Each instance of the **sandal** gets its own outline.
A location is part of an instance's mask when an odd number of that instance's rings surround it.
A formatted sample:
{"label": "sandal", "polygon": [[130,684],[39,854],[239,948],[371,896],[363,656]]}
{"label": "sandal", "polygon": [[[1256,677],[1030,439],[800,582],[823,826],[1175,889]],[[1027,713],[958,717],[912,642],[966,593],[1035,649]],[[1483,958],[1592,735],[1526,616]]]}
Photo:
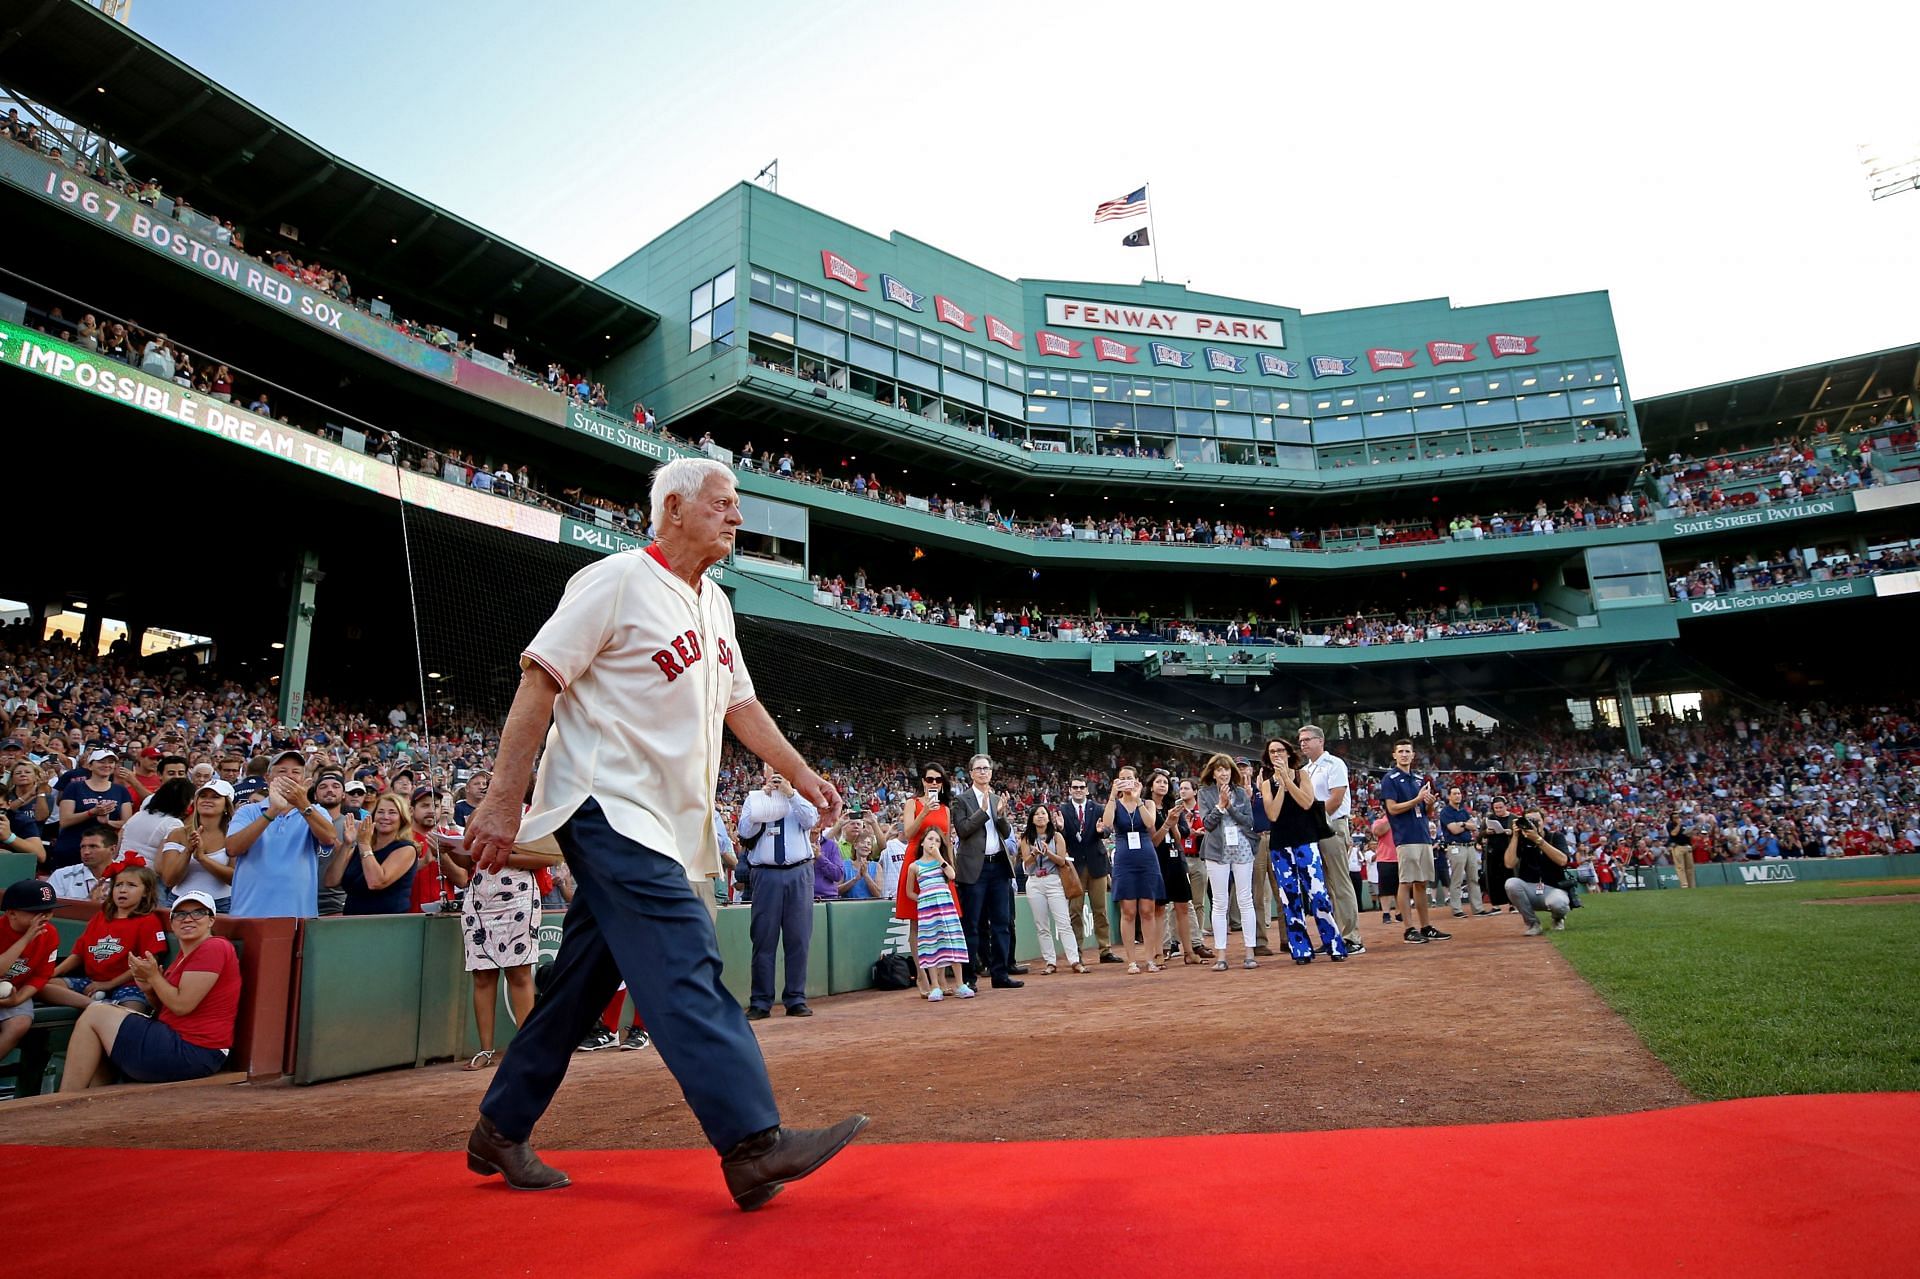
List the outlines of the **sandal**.
{"label": "sandal", "polygon": [[1136,962],[1129,964],[1127,972],[1132,975],[1138,975],[1141,971],[1140,965]]}
{"label": "sandal", "polygon": [[1158,963],[1150,961],[1147,966],[1147,971],[1151,973],[1157,973],[1163,971],[1163,967]]}
{"label": "sandal", "polygon": [[1212,967],[1212,971],[1221,972],[1228,971],[1229,966],[1226,960],[1223,958],[1217,961]]}
{"label": "sandal", "polygon": [[1075,961],[1071,966],[1072,970],[1076,973],[1084,975],[1089,973],[1090,971],[1084,963]]}
{"label": "sandal", "polygon": [[1192,956],[1185,956],[1183,959],[1183,965],[1204,965],[1206,961],[1198,957]]}
{"label": "sandal", "polygon": [[1048,963],[1044,966],[1043,975],[1054,975],[1057,971],[1056,965],[1052,963]]}
{"label": "sandal", "polygon": [[490,1068],[495,1064],[496,1050],[482,1050],[476,1054],[462,1067],[463,1071],[476,1071]]}

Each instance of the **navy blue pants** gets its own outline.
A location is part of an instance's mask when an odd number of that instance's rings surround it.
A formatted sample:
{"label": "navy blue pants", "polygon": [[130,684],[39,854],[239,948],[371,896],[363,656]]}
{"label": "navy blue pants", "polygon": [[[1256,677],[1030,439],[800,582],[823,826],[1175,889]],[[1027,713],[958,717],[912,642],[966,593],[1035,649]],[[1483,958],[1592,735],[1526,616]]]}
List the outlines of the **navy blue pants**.
{"label": "navy blue pants", "polygon": [[748,1137],[780,1124],[761,1051],[741,1009],[721,982],[722,965],[712,920],[681,864],[612,830],[596,801],[588,799],[556,834],[577,885],[549,982],[506,1053],[479,1109],[509,1139],[526,1140],[558,1089],[577,1046],[604,1011],[623,978],[634,1004],[712,1146],[722,1154]]}
{"label": "navy blue pants", "polygon": [[1009,980],[1013,951],[1013,915],[1012,878],[1000,856],[987,859],[977,880],[971,884],[960,884],[963,929],[971,958],[969,980],[975,980],[983,970],[995,980]]}
{"label": "navy blue pants", "polygon": [[780,1000],[788,1008],[804,1003],[813,912],[814,866],[810,860],[782,867],[752,865],[751,872],[752,898],[750,908],[751,968],[750,1007],[763,1010],[770,1009],[773,999],[776,948],[784,946],[785,974]]}

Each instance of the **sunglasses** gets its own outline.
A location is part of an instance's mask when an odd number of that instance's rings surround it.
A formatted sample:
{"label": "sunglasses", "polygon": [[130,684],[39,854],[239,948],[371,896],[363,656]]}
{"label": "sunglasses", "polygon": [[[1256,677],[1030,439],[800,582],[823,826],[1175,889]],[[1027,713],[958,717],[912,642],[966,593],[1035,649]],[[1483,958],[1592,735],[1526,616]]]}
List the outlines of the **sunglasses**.
{"label": "sunglasses", "polygon": [[936,774],[923,775],[923,782],[939,783],[945,780],[944,776]]}

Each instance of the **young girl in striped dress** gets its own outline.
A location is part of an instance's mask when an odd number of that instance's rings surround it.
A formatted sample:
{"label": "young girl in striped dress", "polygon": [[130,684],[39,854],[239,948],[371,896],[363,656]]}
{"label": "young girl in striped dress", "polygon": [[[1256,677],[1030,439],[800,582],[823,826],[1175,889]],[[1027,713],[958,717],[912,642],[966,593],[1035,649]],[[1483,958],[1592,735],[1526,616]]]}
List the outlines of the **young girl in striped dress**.
{"label": "young girl in striped dress", "polygon": [[919,857],[906,868],[905,874],[910,877],[908,892],[915,904],[917,923],[916,957],[919,968],[928,972],[932,983],[926,998],[938,1002],[950,993],[962,998],[972,998],[975,991],[960,981],[959,966],[968,960],[968,948],[950,881],[953,872],[943,831],[930,827],[921,836]]}

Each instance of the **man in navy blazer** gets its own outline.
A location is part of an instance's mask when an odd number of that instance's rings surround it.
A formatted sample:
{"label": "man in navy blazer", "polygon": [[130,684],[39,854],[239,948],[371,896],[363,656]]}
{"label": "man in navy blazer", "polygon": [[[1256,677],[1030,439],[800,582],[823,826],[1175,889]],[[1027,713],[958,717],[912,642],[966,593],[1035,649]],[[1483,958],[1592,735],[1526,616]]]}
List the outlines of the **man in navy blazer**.
{"label": "man in navy blazer", "polygon": [[1085,779],[1070,780],[1067,802],[1061,806],[1062,833],[1081,885],[1081,893],[1068,897],[1068,913],[1077,932],[1080,926],[1082,896],[1090,898],[1094,917],[1094,934],[1099,950],[1099,963],[1123,962],[1111,950],[1112,941],[1108,915],[1108,887],[1111,864],[1100,826],[1105,806],[1089,800]]}
{"label": "man in navy blazer", "polygon": [[992,791],[993,766],[990,757],[980,753],[969,760],[969,785],[956,787],[951,800],[952,830],[956,840],[955,878],[961,895],[962,923],[971,959],[964,976],[975,983],[982,972],[990,974],[993,988],[1018,988],[1024,985],[1015,975],[1013,930],[1014,834],[1006,796]]}

